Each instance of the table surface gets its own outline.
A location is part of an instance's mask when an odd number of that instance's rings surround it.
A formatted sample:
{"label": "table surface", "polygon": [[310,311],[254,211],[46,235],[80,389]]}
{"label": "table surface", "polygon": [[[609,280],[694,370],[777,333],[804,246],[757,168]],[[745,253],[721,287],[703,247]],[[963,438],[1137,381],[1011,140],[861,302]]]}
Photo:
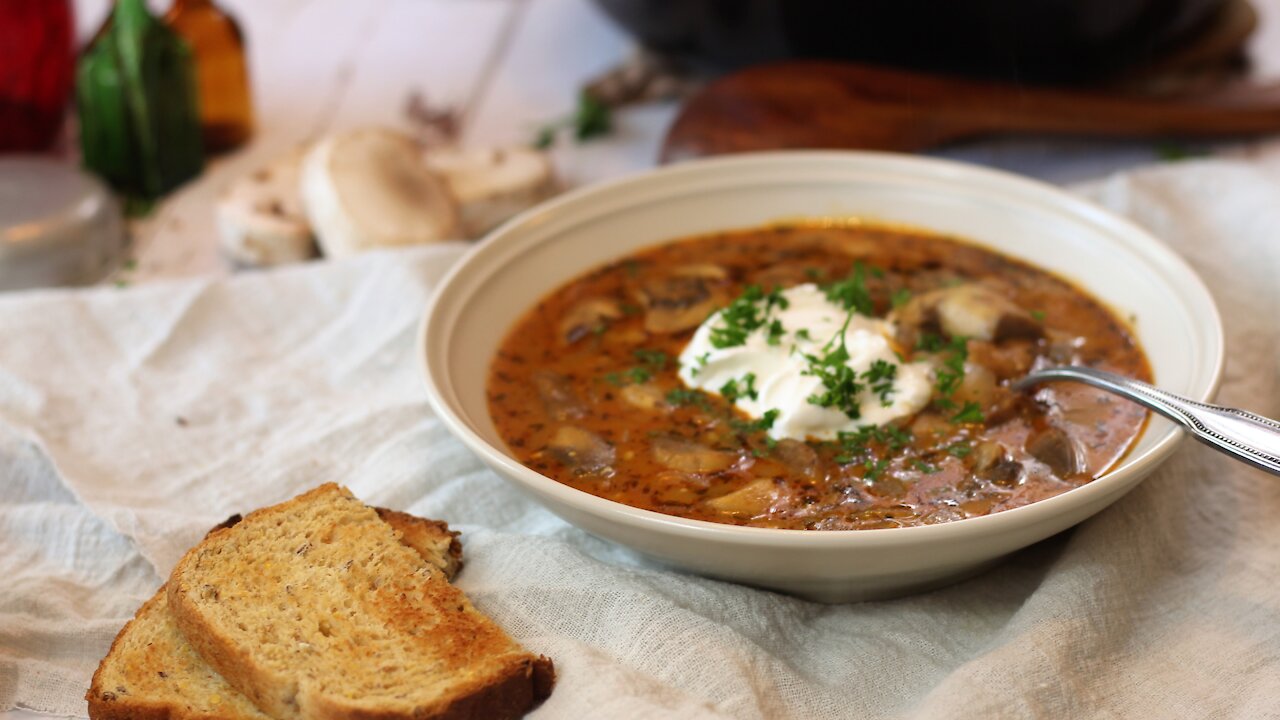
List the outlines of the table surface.
{"label": "table surface", "polygon": [[[618,64],[634,52],[634,44],[587,0],[220,0],[241,21],[248,43],[258,130],[249,146],[212,162],[204,174],[165,200],[152,216],[134,225],[132,262],[112,279],[119,284],[231,272],[219,255],[211,203],[230,182],[295,146],[336,129],[365,125],[407,126],[406,103],[417,92],[435,106],[455,107],[461,114],[462,142],[469,145],[527,144],[541,124],[571,112],[579,88],[586,80]],[[1160,159],[1159,146],[1153,142],[1021,139],[981,142],[947,150],[937,154],[999,167],[1058,183],[1080,181]],[[672,103],[659,103],[618,112],[615,132],[608,138],[578,146],[566,145],[553,151],[558,171],[569,186],[599,181],[652,166],[675,109]],[[1249,43],[1254,75],[1262,80],[1280,78],[1280,0],[1254,0],[1262,25]],[[1280,143],[1223,144],[1202,148],[1215,154],[1261,158],[1280,168]],[[79,36],[91,36],[110,6],[110,0],[76,0]],[[35,712],[15,711],[0,714],[6,720],[35,718]],[[169,3],[150,0],[159,10]]]}

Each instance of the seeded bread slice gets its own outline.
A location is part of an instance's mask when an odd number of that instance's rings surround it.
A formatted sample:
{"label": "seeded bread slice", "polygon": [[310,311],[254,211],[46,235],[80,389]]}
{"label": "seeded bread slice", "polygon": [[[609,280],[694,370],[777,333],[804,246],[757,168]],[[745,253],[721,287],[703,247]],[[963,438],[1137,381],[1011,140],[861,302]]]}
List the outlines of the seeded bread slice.
{"label": "seeded bread slice", "polygon": [[250,514],[236,526],[216,532],[186,554],[175,569],[167,586],[169,608],[178,626],[199,655],[257,707],[278,720],[350,719],[517,718],[550,693],[554,677],[551,661],[525,651],[449,584],[444,574],[399,542],[393,530],[345,489],[330,483],[282,504]]}
{"label": "seeded bread slice", "polygon": [[[271,720],[202,660],[182,635],[168,610],[167,595],[163,586],[120,632],[96,672],[87,695],[90,719],[98,720]],[[404,513],[378,508],[377,513],[400,534],[401,541],[451,578],[461,566],[461,548],[453,531],[443,522],[423,519]],[[241,518],[237,514],[214,530],[236,524]]]}

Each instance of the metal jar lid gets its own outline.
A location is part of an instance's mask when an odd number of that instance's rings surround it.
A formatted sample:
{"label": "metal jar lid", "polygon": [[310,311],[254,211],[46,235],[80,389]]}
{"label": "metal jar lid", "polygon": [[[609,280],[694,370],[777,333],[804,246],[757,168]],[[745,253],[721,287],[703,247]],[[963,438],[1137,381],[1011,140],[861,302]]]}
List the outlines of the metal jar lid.
{"label": "metal jar lid", "polygon": [[63,162],[32,156],[0,156],[0,290],[88,284],[101,280],[121,255],[124,243],[124,227],[117,204],[103,184],[80,170]]}

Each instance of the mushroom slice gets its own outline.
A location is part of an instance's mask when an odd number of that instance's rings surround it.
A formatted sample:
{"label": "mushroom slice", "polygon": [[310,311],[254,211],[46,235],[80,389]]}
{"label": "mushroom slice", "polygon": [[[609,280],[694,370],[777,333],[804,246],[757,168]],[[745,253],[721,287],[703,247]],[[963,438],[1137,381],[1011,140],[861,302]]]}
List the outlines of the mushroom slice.
{"label": "mushroom slice", "polygon": [[237,263],[249,266],[268,266],[304,260],[316,254],[311,228],[303,211],[298,188],[301,164],[304,148],[280,158],[263,168],[234,182],[215,204],[215,219],[225,255]]}
{"label": "mushroom slice", "polygon": [[1004,339],[1038,337],[1043,334],[1042,326],[1005,296],[985,286],[974,284],[965,284],[935,291],[937,314],[941,329],[950,337],[963,337],[998,342]]}
{"label": "mushroom slice", "polygon": [[816,451],[806,443],[791,438],[778,441],[773,451],[775,457],[791,471],[798,473],[810,479],[818,479],[821,475],[821,461]]}
{"label": "mushroom slice", "polygon": [[976,475],[995,484],[1008,487],[1016,484],[1021,474],[1022,464],[1008,457],[1003,446],[993,441],[983,441],[976,445],[973,454],[973,469]]}
{"label": "mushroom slice", "polygon": [[753,481],[741,488],[706,502],[708,506],[718,511],[740,516],[757,516],[767,513],[780,494],[778,484],[772,478],[761,478]]}
{"label": "mushroom slice", "polygon": [[996,377],[992,371],[983,365],[967,361],[964,365],[964,374],[952,397],[955,402],[963,404],[971,402],[976,404],[984,410],[993,404],[996,397],[997,387]]}
{"label": "mushroom slice", "polygon": [[647,410],[657,410],[666,408],[667,404],[662,390],[655,385],[648,383],[643,384],[628,385],[621,389],[620,394],[624,401],[636,408]]}
{"label": "mushroom slice", "polygon": [[735,461],[735,455],[728,452],[716,450],[691,440],[672,436],[660,435],[652,439],[652,455],[657,462],[671,469],[689,473],[713,473],[728,469]]}
{"label": "mushroom slice", "polygon": [[650,332],[667,334],[679,332],[700,325],[723,301],[724,289],[717,284],[727,278],[727,271],[716,265],[690,265],[678,268],[670,274],[644,283],[637,291],[637,295],[645,310],[645,329]]}
{"label": "mushroom slice", "polygon": [[601,475],[610,473],[615,459],[615,449],[597,435],[589,431],[573,426],[561,426],[555,433],[547,447],[550,454],[561,463],[580,475],[594,474]]}
{"label": "mushroom slice", "polygon": [[543,403],[545,411],[552,419],[561,421],[581,416],[585,413],[585,409],[577,396],[574,392],[568,378],[562,375],[548,371],[538,371],[531,377],[536,390]]}
{"label": "mushroom slice", "polygon": [[372,249],[434,243],[457,237],[458,219],[455,201],[445,182],[428,169],[420,160],[420,148],[412,138],[392,130],[368,128],[340,133],[323,140],[309,151],[302,163],[299,185],[302,205],[325,257],[341,257]]}
{"label": "mushroom slice", "polygon": [[477,238],[513,216],[555,193],[556,183],[550,160],[545,153],[524,147],[480,148],[436,147],[429,150],[424,159],[427,167],[445,179],[458,203],[462,230],[468,238]]}
{"label": "mushroom slice", "polygon": [[564,344],[572,344],[591,334],[595,330],[605,325],[611,320],[615,320],[623,316],[621,305],[615,300],[607,298],[593,297],[578,302],[569,309],[559,323],[559,337]]}
{"label": "mushroom slice", "polygon": [[1057,477],[1064,479],[1084,471],[1084,464],[1081,452],[1075,441],[1062,428],[1050,427],[1034,433],[1027,438],[1025,445],[1026,452],[1050,468]]}

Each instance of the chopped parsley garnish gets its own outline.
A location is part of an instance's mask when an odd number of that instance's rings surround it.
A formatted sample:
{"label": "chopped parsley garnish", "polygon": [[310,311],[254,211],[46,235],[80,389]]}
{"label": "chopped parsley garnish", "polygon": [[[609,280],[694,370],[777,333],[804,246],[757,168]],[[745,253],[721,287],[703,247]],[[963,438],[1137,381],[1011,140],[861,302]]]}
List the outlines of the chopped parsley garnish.
{"label": "chopped parsley garnish", "polygon": [[718,324],[711,329],[710,340],[713,347],[721,349],[745,344],[748,334],[768,323],[768,315],[774,308],[785,309],[789,306],[789,302],[777,288],[766,294],[759,285],[748,285],[741,295],[721,311]]}
{"label": "chopped parsley garnish", "polygon": [[604,375],[604,380],[612,385],[620,386],[628,382],[635,384],[642,384],[652,379],[655,373],[665,369],[668,362],[668,356],[662,351],[641,348],[633,352],[634,357],[643,364],[632,367],[623,373],[611,372]]}
{"label": "chopped parsley garnish", "polygon": [[914,469],[926,474],[931,474],[937,471],[937,467],[935,466],[920,460],[916,460],[913,464]]}
{"label": "chopped parsley garnish", "polygon": [[966,402],[958,413],[951,418],[952,422],[957,423],[981,423],[985,421],[985,417],[981,410],[981,407],[975,402]]}
{"label": "chopped parsley garnish", "polygon": [[1046,313],[1042,310],[1030,310],[1029,313],[1031,317],[1035,320],[1039,322],[1043,322],[1046,317]]}
{"label": "chopped parsley garnish", "polygon": [[946,347],[948,353],[942,362],[942,367],[936,371],[935,387],[939,398],[935,404],[944,409],[956,407],[951,397],[963,380],[965,373],[964,367],[968,356],[967,343],[964,337],[956,337]]}
{"label": "chopped parsley garnish", "polygon": [[947,452],[951,455],[960,458],[967,457],[972,451],[972,447],[966,444],[958,443],[952,445],[947,448]]}
{"label": "chopped parsley garnish", "polygon": [[730,423],[731,427],[736,431],[742,433],[763,432],[772,428],[781,411],[775,409],[770,409],[764,413],[762,417],[754,421],[749,422],[734,419]]}
{"label": "chopped parsley garnish", "polygon": [[554,145],[559,131],[565,128],[571,129],[574,137],[579,143],[609,134],[613,125],[610,107],[592,94],[584,91],[579,95],[577,107],[572,115],[549,123],[538,129],[532,144],[536,149],[547,149]]}
{"label": "chopped parsley garnish", "polygon": [[720,389],[720,394],[732,403],[742,397],[747,397],[752,400],[758,399],[758,392],[754,385],[756,378],[755,373],[748,373],[739,380],[732,379],[726,382]]}
{"label": "chopped parsley garnish", "polygon": [[631,382],[635,384],[643,384],[652,378],[652,373],[648,368],[637,366],[628,370],[625,374],[626,378]]}
{"label": "chopped parsley garnish", "polygon": [[825,274],[822,269],[814,267],[808,267],[804,269],[804,271],[806,277],[811,280],[817,280],[822,278]]}
{"label": "chopped parsley garnish", "polygon": [[768,345],[775,346],[779,345],[782,337],[785,334],[785,330],[780,321],[775,318],[767,327],[766,342]]}
{"label": "chopped parsley garnish", "polygon": [[889,395],[893,392],[898,366],[878,358],[861,376],[870,387],[872,392],[880,399],[882,406],[888,407],[892,405]]}
{"label": "chopped parsley garnish", "polygon": [[801,340],[811,341],[812,338],[808,329],[806,328],[802,328],[794,333],[794,337]]}
{"label": "chopped parsley garnish", "polygon": [[633,351],[634,357],[640,362],[646,366],[659,371],[665,369],[668,362],[668,356],[664,351],[640,348]]}
{"label": "chopped parsley garnish", "polygon": [[910,301],[912,294],[907,288],[899,288],[891,293],[891,304],[894,309],[900,308]]}
{"label": "chopped parsley garnish", "polygon": [[837,433],[837,442],[841,452],[833,458],[837,463],[847,464],[869,451],[869,445],[873,443],[882,445],[893,451],[898,450],[910,443],[914,436],[908,431],[892,424],[880,427],[867,425],[855,431],[842,431]]}
{"label": "chopped parsley garnish", "polygon": [[823,391],[808,396],[807,401],[811,404],[826,408],[834,408],[844,413],[849,419],[857,420],[862,416],[858,397],[864,387],[858,381],[856,371],[847,365],[850,356],[845,346],[844,336],[846,327],[841,329],[836,338],[824,348],[824,354],[820,356],[805,354],[809,364],[802,374],[818,377],[823,386]]}
{"label": "chopped parsley garnish", "polygon": [[676,406],[693,405],[706,406],[707,401],[704,395],[699,391],[680,388],[670,390],[665,397],[668,404]]}
{"label": "chopped parsley garnish", "polygon": [[879,460],[868,460],[864,465],[866,472],[863,478],[868,481],[875,481],[883,472],[888,463],[886,459]]}
{"label": "chopped parsley garnish", "polygon": [[707,364],[709,359],[710,352],[708,351],[696,357],[694,366],[690,370],[690,375],[695,378]]}
{"label": "chopped parsley garnish", "polygon": [[933,333],[925,332],[918,337],[915,350],[929,352],[937,352],[942,350],[946,345],[942,337]]}
{"label": "chopped parsley garnish", "polygon": [[855,263],[854,268],[846,279],[823,286],[822,289],[828,299],[846,310],[868,316],[872,315],[874,308],[870,294],[866,286],[865,279],[866,270],[861,263]]}

